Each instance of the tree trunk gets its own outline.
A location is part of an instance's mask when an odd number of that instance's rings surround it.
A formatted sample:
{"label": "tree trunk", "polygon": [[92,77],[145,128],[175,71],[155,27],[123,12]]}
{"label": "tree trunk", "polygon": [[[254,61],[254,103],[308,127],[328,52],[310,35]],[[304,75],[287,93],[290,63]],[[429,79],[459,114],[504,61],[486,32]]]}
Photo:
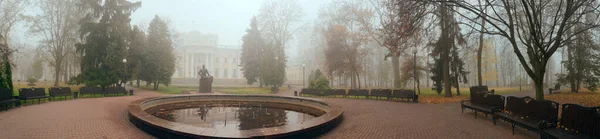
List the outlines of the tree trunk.
{"label": "tree trunk", "polygon": [[[452,97],[451,88],[450,80],[449,69],[449,58],[444,58],[443,61],[443,80],[445,95],[445,97]],[[444,57],[448,57],[448,52],[445,52]]]}
{"label": "tree trunk", "polygon": [[55,77],[54,86],[59,86],[60,78],[60,72],[62,68],[61,67],[62,60],[56,59],[55,62],[55,66],[54,64],[55,70]]}
{"label": "tree trunk", "polygon": [[460,91],[459,87],[460,89],[460,84],[459,86],[460,83],[458,81],[458,77],[456,80],[456,86],[457,96],[460,96],[461,95]]}
{"label": "tree trunk", "polygon": [[361,85],[360,80],[360,76],[358,72],[356,72],[356,74],[358,89],[362,88],[361,87],[361,86],[360,83]]}
{"label": "tree trunk", "polygon": [[[478,86],[482,86],[482,55],[484,39],[483,40],[484,33],[482,32],[480,32],[479,39],[479,46],[477,54],[477,70]],[[482,16],[481,30],[483,31],[486,22],[485,21],[485,17],[487,16]]]}
{"label": "tree trunk", "polygon": [[401,88],[400,83],[401,81],[400,80],[399,61],[399,56],[394,56],[396,55],[392,56],[392,61],[393,73],[394,71],[393,76],[394,76],[393,79],[394,80],[393,83],[393,87],[396,88]]}
{"label": "tree trunk", "polygon": [[138,78],[136,84],[139,89],[140,84],[140,80]]}

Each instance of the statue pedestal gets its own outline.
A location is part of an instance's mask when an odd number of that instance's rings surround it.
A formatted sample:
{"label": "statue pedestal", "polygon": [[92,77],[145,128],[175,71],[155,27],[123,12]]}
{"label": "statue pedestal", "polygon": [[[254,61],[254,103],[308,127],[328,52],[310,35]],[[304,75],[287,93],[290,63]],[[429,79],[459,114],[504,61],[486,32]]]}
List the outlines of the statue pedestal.
{"label": "statue pedestal", "polygon": [[212,86],[213,78],[212,76],[208,76],[208,77],[200,79],[199,86],[199,93],[212,93]]}

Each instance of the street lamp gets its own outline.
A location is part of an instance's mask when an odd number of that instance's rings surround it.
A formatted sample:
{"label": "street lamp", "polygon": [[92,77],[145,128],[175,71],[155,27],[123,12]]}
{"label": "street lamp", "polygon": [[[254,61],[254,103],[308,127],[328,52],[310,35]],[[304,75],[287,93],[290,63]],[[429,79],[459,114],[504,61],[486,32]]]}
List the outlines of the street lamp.
{"label": "street lamp", "polygon": [[305,88],[305,66],[307,65],[303,64],[302,63],[303,73],[303,88]]}
{"label": "street lamp", "polygon": [[417,47],[414,47],[413,52],[413,66],[414,82],[414,89],[416,92],[417,90],[420,96],[420,94],[419,81],[417,72],[416,67],[417,66],[416,59],[416,55],[418,51]]}
{"label": "street lamp", "polygon": [[[127,62],[126,58],[125,60],[124,58],[122,61],[125,67],[125,69],[127,68],[126,64]],[[121,83],[125,84],[127,82],[125,81],[123,79],[119,85],[119,87]],[[124,70],[126,71],[128,70]]]}

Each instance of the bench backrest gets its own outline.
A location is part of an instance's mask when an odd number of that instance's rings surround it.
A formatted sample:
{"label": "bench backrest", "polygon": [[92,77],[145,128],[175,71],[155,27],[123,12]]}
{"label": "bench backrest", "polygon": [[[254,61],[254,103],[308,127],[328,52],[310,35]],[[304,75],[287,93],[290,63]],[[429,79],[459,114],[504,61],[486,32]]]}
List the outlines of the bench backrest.
{"label": "bench backrest", "polygon": [[13,91],[12,93],[11,89],[7,88],[0,88],[0,100],[14,99],[13,95]]}
{"label": "bench backrest", "polygon": [[72,92],[71,93],[71,88],[69,87],[61,87],[61,93],[64,94],[71,94]]}
{"label": "bench backrest", "polygon": [[562,110],[561,117],[559,121],[560,128],[564,129],[568,129],[569,131],[581,133],[589,135],[596,138],[600,138],[600,107],[585,107],[575,104],[562,104]]}
{"label": "bench backrest", "polygon": [[317,95],[317,92],[319,92],[315,89],[304,88],[301,90],[301,94],[304,94]]}
{"label": "bench backrest", "polygon": [[89,93],[87,94],[92,93],[100,93],[104,92],[102,90],[102,88],[98,87],[81,87],[80,90],[81,93]]}
{"label": "bench backrest", "polygon": [[127,89],[126,91],[125,87],[117,87],[116,90],[117,88],[117,93],[127,93]]}
{"label": "bench backrest", "polygon": [[45,88],[22,88],[20,89],[19,90],[19,96],[24,98],[29,97],[45,96]]}
{"label": "bench backrest", "polygon": [[367,96],[369,94],[369,90],[365,89],[349,89],[348,91],[348,95],[359,96]]}
{"label": "bench backrest", "polygon": [[391,89],[373,89],[372,88],[371,93],[370,95],[373,96],[389,96],[391,93],[392,92]]}
{"label": "bench backrest", "polygon": [[48,91],[50,95],[62,94],[62,89],[58,87],[50,87],[52,88],[48,88]]}
{"label": "bench backrest", "polygon": [[471,92],[471,98],[470,102],[473,104],[481,105],[490,106],[495,108],[504,109],[504,107],[505,97],[500,95],[495,95],[483,92]]}
{"label": "bench backrest", "polygon": [[36,96],[45,96],[46,95],[45,92],[45,88],[34,88],[33,93],[34,91],[33,95]]}
{"label": "bench backrest", "polygon": [[26,97],[30,96],[31,92],[33,92],[33,89],[31,88],[20,88],[19,91],[19,97],[25,98]]}
{"label": "bench backrest", "polygon": [[484,97],[485,93],[483,92],[470,92],[470,103],[475,104],[483,104],[484,101],[482,100],[486,99]]}
{"label": "bench backrest", "polygon": [[504,109],[505,99],[505,97],[500,95],[492,95],[494,94],[485,93],[484,97],[487,105],[495,108]]}
{"label": "bench backrest", "polygon": [[509,96],[506,100],[506,110],[512,113],[518,115],[537,120],[546,120],[554,118],[557,118],[558,114],[558,103],[553,101],[547,100],[536,100],[530,97],[521,97]]}
{"label": "bench backrest", "polygon": [[110,94],[115,93],[117,93],[117,89],[114,87],[106,87],[105,90],[105,92]]}
{"label": "bench backrest", "polygon": [[326,91],[326,95],[344,95],[346,94],[346,90],[344,89],[330,89]]}
{"label": "bench backrest", "polygon": [[416,95],[414,90],[393,90],[393,92],[392,96],[399,97],[414,97]]}
{"label": "bench backrest", "polygon": [[488,87],[489,86],[474,86],[470,87],[470,92],[489,92]]}

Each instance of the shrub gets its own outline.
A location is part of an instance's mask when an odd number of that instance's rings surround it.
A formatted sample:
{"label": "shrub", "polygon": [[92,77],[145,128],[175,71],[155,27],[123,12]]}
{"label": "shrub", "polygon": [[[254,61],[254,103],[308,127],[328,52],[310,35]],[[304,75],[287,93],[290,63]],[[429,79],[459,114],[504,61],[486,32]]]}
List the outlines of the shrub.
{"label": "shrub", "polygon": [[35,86],[35,84],[37,81],[37,79],[33,77],[31,77],[27,79],[27,81],[29,84],[27,85],[31,86]]}
{"label": "shrub", "polygon": [[319,91],[322,96],[324,94],[326,90],[330,89],[329,85],[329,81],[323,76],[321,76],[315,80],[311,81],[309,84],[309,88],[311,89],[315,89]]}

